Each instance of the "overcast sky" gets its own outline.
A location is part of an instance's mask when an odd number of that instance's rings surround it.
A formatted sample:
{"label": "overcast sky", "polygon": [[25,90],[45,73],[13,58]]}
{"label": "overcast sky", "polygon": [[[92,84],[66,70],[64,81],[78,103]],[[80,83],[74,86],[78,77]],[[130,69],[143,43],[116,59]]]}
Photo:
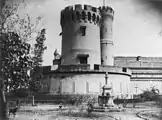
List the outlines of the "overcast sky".
{"label": "overcast sky", "polygon": [[[114,24],[113,22],[114,28],[114,34],[113,38],[114,40],[115,56],[162,56],[162,36],[159,34],[162,28],[162,2],[154,0],[106,0],[106,4],[114,9],[115,13]],[[48,48],[44,55],[44,65],[52,65],[53,53],[56,48],[61,52],[61,36],[58,35],[61,31],[60,20],[60,11],[66,6],[79,3],[92,5],[98,7],[102,5],[102,0],[26,0],[28,8],[29,13],[33,16],[38,15],[43,15],[44,17],[41,26],[47,28],[47,37],[46,44]]]}

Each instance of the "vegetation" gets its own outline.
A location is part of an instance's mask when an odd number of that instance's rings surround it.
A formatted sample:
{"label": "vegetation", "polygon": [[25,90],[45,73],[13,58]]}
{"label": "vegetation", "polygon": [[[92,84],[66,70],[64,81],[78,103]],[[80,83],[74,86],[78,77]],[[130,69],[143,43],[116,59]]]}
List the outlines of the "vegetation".
{"label": "vegetation", "polygon": [[98,97],[98,96],[90,94],[88,95],[74,94],[70,95],[62,95],[62,97],[65,101],[66,100],[67,103],[78,106],[79,105],[81,105],[83,103],[93,104],[97,103]]}
{"label": "vegetation", "polygon": [[5,90],[11,91],[15,91],[20,88],[27,88],[28,86],[29,76],[27,73],[30,68],[31,68],[32,64],[32,62],[29,55],[30,47],[30,45],[22,41],[18,35],[19,34],[17,34],[13,32],[9,33],[10,32],[3,34],[2,35],[1,45],[2,55],[2,71],[4,74],[4,79],[5,79],[4,83],[6,87]]}
{"label": "vegetation", "polygon": [[86,112],[74,112],[74,110],[70,110],[66,112],[62,112],[57,115],[61,116],[60,115],[64,116],[73,117],[83,118],[87,118],[98,119],[102,117],[103,119],[103,117],[107,117],[107,115],[106,114],[92,113],[90,114]]}
{"label": "vegetation", "polygon": [[39,91],[41,87],[41,83],[40,80],[43,76],[42,72],[42,68],[41,68],[43,60],[43,56],[44,50],[48,49],[47,48],[44,44],[44,43],[46,39],[45,35],[46,33],[46,29],[42,29],[40,33],[39,31],[37,38],[36,37],[36,42],[34,46],[34,55],[32,59],[33,65],[32,63],[31,79],[32,79],[29,83],[29,89],[34,92],[38,92]]}
{"label": "vegetation", "polygon": [[144,90],[142,94],[140,94],[142,100],[145,101],[149,101],[156,100],[159,95],[159,90],[154,87],[153,87],[149,90]]}
{"label": "vegetation", "polygon": [[[37,27],[40,22],[42,18],[42,17],[38,16],[34,22],[33,21],[28,13],[24,13],[23,15],[20,15],[18,10],[20,5],[18,4],[12,5],[7,3],[7,2],[3,4],[3,6],[2,11],[0,19],[0,27],[1,31],[0,36],[3,39],[0,39],[1,56],[1,65],[2,65],[0,69],[1,73],[1,76],[3,80],[1,83],[1,96],[3,96],[3,102],[1,99],[1,105],[7,104],[6,103],[5,92],[3,91],[11,92],[9,91],[14,91],[18,96],[18,93],[21,97],[23,91],[25,90],[25,94],[27,90],[34,91],[34,92],[39,90],[37,89],[41,87],[36,83],[40,82],[41,74],[36,80],[32,78],[32,74],[36,67],[40,67],[43,60],[42,61],[42,56],[46,48],[44,44],[45,39],[46,41],[45,34],[45,29],[43,29],[39,32],[38,33]],[[37,33],[38,35],[36,39],[36,44],[32,47],[29,41],[34,40],[33,35],[33,34]],[[34,48],[34,55],[31,54],[33,49],[31,48]],[[26,7],[25,3],[24,5],[24,9]],[[4,107],[1,108],[5,108],[5,105]]]}

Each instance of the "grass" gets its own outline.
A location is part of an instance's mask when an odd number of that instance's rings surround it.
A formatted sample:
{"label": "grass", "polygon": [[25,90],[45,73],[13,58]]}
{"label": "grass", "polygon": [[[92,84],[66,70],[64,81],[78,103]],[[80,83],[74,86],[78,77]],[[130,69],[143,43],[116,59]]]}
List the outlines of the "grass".
{"label": "grass", "polygon": [[[111,120],[110,115],[111,116],[113,116],[113,113],[109,113],[109,115],[107,112],[103,113],[99,112],[93,112],[88,114],[88,112],[84,109],[86,109],[86,105],[74,106],[69,105],[65,107],[67,109],[63,110],[58,110],[59,106],[58,108],[59,105],[55,105],[49,106],[48,104],[46,109],[43,107],[47,105],[45,105],[43,103],[41,107],[41,104],[36,107],[36,109],[32,109],[35,108],[35,107],[26,106],[22,107],[23,108],[19,111],[21,116],[23,114],[25,115],[23,116],[28,116],[28,114],[33,115],[33,116],[38,115],[38,116],[40,119],[41,120],[43,119],[44,120],[43,116],[45,116],[49,117],[50,120],[56,120],[57,117],[59,120],[63,120],[67,118],[67,120],[75,119],[82,120],[89,120],[98,119],[107,120],[108,117]],[[157,107],[155,103],[156,102],[147,102],[143,103],[138,103],[139,108],[140,107],[142,106],[147,108],[147,107],[151,108],[155,108]],[[151,116],[157,119],[159,114],[155,114]],[[116,114],[120,116],[118,113],[114,113],[114,116]],[[125,114],[129,114],[126,112],[126,113],[122,112]],[[22,119],[17,119],[20,120]],[[45,120],[47,120],[46,118]]]}
{"label": "grass", "polygon": [[106,117],[106,115],[102,113],[103,114],[99,113],[94,113],[94,112],[89,114],[86,112],[82,112],[78,111],[80,112],[66,111],[68,112],[59,112],[58,115],[70,117],[74,117],[85,118],[97,118]]}

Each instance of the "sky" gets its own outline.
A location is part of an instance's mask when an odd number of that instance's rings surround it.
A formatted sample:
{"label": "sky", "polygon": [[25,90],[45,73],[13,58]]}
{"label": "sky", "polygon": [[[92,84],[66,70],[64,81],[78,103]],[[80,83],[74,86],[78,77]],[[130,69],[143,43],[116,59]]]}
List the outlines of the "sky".
{"label": "sky", "polygon": [[[162,2],[159,0],[105,0],[107,5],[113,8],[115,12],[113,26],[113,32],[114,52],[115,56],[147,56],[157,57],[162,56]],[[25,0],[27,6],[27,10],[32,17],[40,15],[44,17],[41,23],[41,27],[43,27],[47,29],[46,41],[47,49],[44,54],[44,60],[43,65],[52,65],[53,55],[54,50],[57,49],[61,54],[61,36],[58,35],[61,31],[60,20],[60,11],[69,5],[80,4],[86,4],[98,7],[103,5],[103,0]],[[21,0],[13,0],[17,2],[21,2]]]}

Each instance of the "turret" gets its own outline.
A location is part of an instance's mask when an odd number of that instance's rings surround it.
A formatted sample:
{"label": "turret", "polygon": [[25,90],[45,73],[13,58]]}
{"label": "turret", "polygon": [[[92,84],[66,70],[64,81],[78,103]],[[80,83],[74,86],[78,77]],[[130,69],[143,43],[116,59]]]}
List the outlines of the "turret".
{"label": "turret", "polygon": [[62,36],[62,54],[61,63],[62,65],[66,65],[75,64],[75,65],[80,64],[90,64],[91,68],[93,68],[94,64],[101,64],[101,60],[100,53],[101,53],[100,48],[100,20],[101,22],[100,10],[97,8],[87,5],[81,5],[80,4],[73,6],[69,6],[62,10],[61,14],[61,18]]}
{"label": "turret", "polygon": [[104,6],[99,8],[101,13],[102,21],[101,19],[100,34],[101,54],[101,64],[104,65],[108,65],[112,66],[114,65],[113,48],[113,26],[114,12],[112,8],[107,6]]}

